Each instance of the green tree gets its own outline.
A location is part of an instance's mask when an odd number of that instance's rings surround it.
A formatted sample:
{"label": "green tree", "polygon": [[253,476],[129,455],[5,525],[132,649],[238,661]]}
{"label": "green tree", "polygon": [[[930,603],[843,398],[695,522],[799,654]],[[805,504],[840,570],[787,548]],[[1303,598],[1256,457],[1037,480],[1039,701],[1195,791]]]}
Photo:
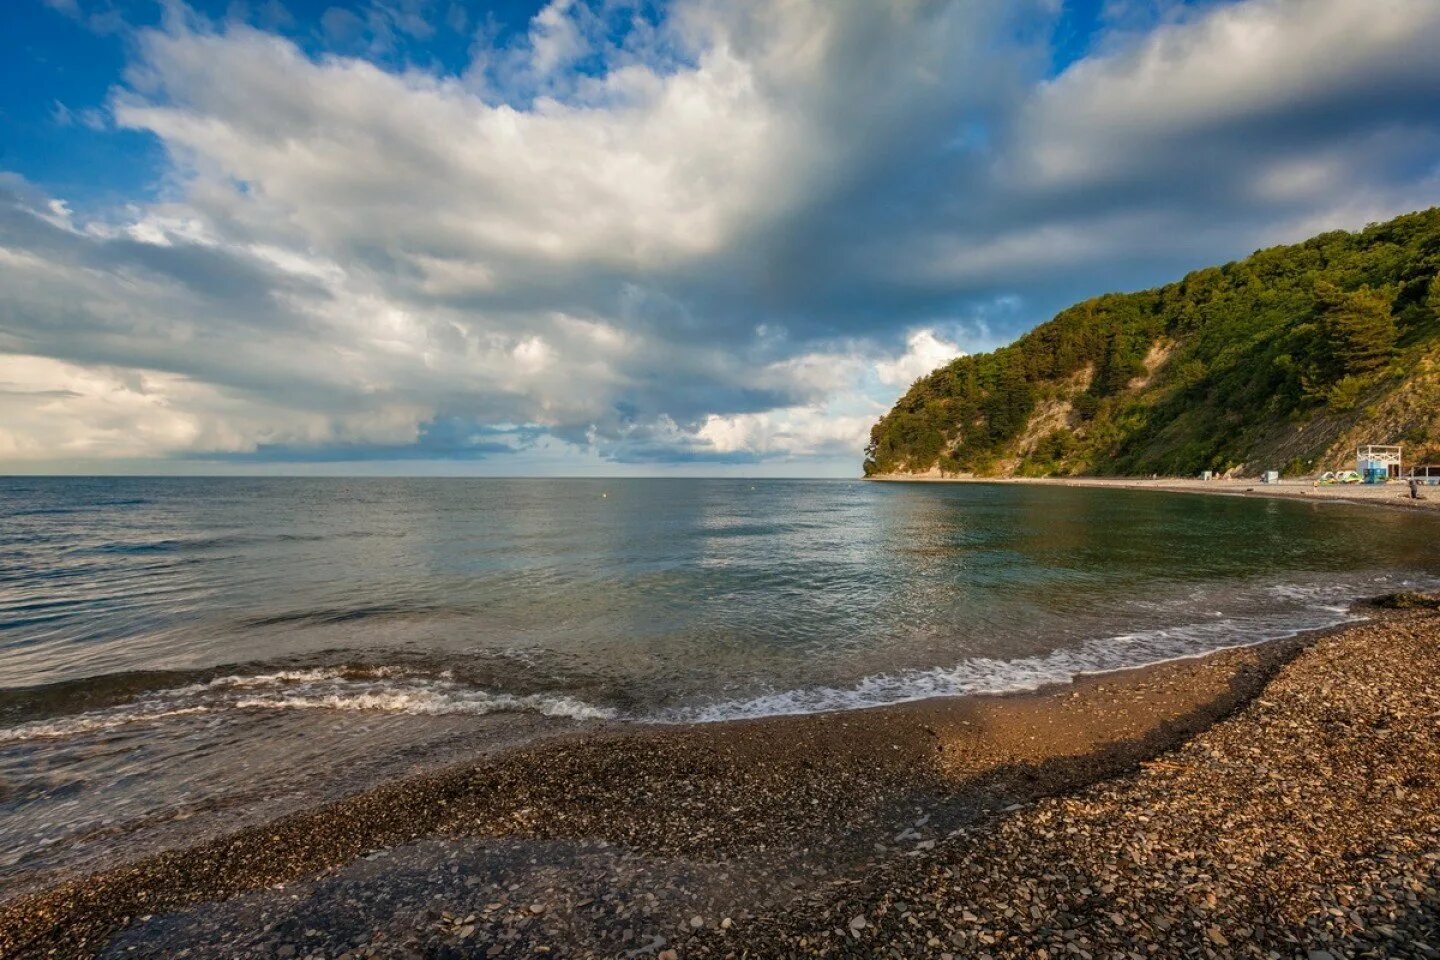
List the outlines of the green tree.
{"label": "green tree", "polygon": [[1112,331],[1106,342],[1106,346],[1091,387],[1091,392],[1098,396],[1111,396],[1125,389],[1133,379],[1144,374],[1145,368],[1143,361],[1120,331]]}
{"label": "green tree", "polygon": [[1035,403],[1034,389],[1015,366],[1007,364],[1001,369],[998,380],[985,405],[985,411],[990,442],[997,445],[1013,438],[1021,433],[1027,424]]}
{"label": "green tree", "polygon": [[1350,292],[1343,292],[1329,282],[1322,281],[1316,285],[1317,328],[1322,341],[1322,362],[1326,380],[1332,383],[1348,376],[1362,377],[1374,372],[1388,363],[1394,353],[1397,331],[1391,308],[1391,298],[1383,292],[1366,287]]}

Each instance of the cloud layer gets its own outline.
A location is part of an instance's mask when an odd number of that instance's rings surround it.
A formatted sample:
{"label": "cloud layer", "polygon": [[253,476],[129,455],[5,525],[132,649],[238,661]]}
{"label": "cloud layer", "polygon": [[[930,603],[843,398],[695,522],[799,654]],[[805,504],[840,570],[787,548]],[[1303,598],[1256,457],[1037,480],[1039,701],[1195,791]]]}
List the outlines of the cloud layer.
{"label": "cloud layer", "polygon": [[[1119,22],[1058,76],[1046,76],[1054,5],[977,0],[678,0],[661,10],[554,0],[503,44],[477,32],[464,70],[382,65],[364,55],[365,30],[327,15],[328,52],[276,31],[285,11],[273,3],[252,21],[213,22],[183,10],[133,37],[133,61],[106,103],[110,125],[155,136],[169,157],[161,198],[79,215],[39,185],[0,177],[0,456],[5,463],[172,458],[286,461],[504,457],[560,449],[618,463],[796,461],[855,465],[870,421],[910,380],[959,352],[1001,343],[1080,295],[1163,280],[1181,270],[1330,227],[1350,226],[1435,202],[1440,192],[1440,5],[1430,0],[1249,0],[1204,5],[1134,31]],[[415,2],[387,30],[474,30]]]}

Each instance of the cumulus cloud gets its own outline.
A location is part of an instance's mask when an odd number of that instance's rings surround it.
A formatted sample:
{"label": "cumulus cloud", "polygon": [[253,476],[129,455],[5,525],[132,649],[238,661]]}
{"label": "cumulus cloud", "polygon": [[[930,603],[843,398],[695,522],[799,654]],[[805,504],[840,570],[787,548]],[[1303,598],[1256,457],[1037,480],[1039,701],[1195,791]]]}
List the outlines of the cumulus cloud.
{"label": "cumulus cloud", "polygon": [[[1014,177],[1028,189],[1044,193],[1121,185],[1144,203],[1177,179],[1197,179],[1219,186],[1268,176],[1273,166],[1290,164],[1313,153],[1364,152],[1370,136],[1408,128],[1429,133],[1406,143],[1391,141],[1392,164],[1435,164],[1433,104],[1440,95],[1440,75],[1432,52],[1440,38],[1440,12],[1431,0],[1381,0],[1360,5],[1344,0],[1251,0],[1217,8],[1196,20],[1164,25],[1115,53],[1080,62],[1041,89],[1026,110],[1019,129]],[[1242,190],[1221,194],[1235,204],[1252,199]]]}
{"label": "cumulus cloud", "polygon": [[923,329],[912,332],[908,337],[905,353],[895,359],[881,361],[874,366],[881,383],[894,387],[906,388],[917,379],[942,365],[964,354],[958,344],[940,338],[933,330]]}
{"label": "cumulus cloud", "polygon": [[156,137],[170,161],[160,198],[81,215],[37,185],[0,177],[0,359],[7,415],[0,454],[11,458],[151,456],[314,458],[497,456],[557,443],[620,463],[826,457],[857,463],[868,425],[901,388],[962,350],[952,331],[981,328],[993,346],[1079,296],[1144,283],[1269,243],[1427,205],[1437,194],[1440,8],[1429,0],[1247,0],[1140,17],[1117,4],[1093,53],[1047,79],[1049,1],[677,0],[654,11],[625,3],[552,0],[514,40],[480,40],[460,73],[376,59],[375,50],[434,30],[413,4],[375,4],[313,26],[331,51],[307,53],[273,16],[215,24],[187,12],[133,35],[134,59],[104,110],[119,128]]}
{"label": "cumulus cloud", "polygon": [[747,454],[755,458],[776,456],[809,457],[848,452],[863,448],[875,418],[874,414],[848,415],[836,412],[822,405],[729,416],[711,415],[697,432],[697,440],[719,454]]}
{"label": "cumulus cloud", "polygon": [[270,404],[256,398],[236,396],[226,390],[161,371],[66,363],[46,357],[0,354],[0,456],[15,462],[37,459],[126,459],[162,457],[199,450],[221,453],[253,451],[258,445],[281,444],[302,447],[348,435],[369,440],[388,435],[398,442],[415,441],[414,410],[388,408],[365,414],[323,415]]}

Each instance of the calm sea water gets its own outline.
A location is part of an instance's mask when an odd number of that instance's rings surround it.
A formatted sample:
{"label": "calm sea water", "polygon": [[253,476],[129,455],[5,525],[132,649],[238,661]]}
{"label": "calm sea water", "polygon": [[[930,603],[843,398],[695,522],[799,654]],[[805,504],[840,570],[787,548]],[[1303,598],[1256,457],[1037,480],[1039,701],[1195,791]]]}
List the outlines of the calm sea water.
{"label": "calm sea water", "polygon": [[700,721],[872,706],[938,695],[1015,689],[1339,623],[1353,598],[1440,579],[1440,523],[1367,508],[1111,490],[726,480],[0,479],[0,884],[19,891],[51,874],[186,839],[545,733],[594,723]]}

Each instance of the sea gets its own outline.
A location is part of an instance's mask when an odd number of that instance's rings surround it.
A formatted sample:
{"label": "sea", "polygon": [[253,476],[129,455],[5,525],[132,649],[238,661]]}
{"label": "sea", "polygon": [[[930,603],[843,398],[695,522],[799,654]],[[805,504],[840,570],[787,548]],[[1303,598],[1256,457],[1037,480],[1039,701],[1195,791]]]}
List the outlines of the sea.
{"label": "sea", "polygon": [[0,889],[17,894],[57,878],[217,834],[392,780],[550,736],[615,726],[721,722],[785,714],[859,710],[934,697],[1017,691],[1335,625],[1353,619],[1356,598],[1440,585],[1440,519],[1369,507],[1113,489],[735,479],[0,478]]}

